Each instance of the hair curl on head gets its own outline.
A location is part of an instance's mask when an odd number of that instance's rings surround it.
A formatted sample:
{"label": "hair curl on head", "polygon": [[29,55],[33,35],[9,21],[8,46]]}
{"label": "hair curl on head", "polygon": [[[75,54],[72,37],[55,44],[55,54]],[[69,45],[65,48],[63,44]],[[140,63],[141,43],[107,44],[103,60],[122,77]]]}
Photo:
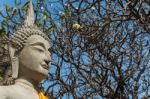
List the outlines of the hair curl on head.
{"label": "hair curl on head", "polygon": [[20,51],[25,45],[27,41],[28,37],[29,37],[33,35],[39,35],[49,42],[50,42],[50,39],[42,32],[36,27],[34,26],[21,26],[14,34],[11,38],[10,43],[11,41],[12,46],[18,50],[16,51]]}

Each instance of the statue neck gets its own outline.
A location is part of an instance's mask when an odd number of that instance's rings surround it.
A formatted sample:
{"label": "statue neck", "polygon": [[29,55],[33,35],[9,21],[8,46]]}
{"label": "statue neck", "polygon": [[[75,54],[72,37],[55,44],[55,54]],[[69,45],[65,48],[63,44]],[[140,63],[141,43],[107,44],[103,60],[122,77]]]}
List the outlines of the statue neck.
{"label": "statue neck", "polygon": [[30,88],[36,90],[34,91],[38,91],[39,87],[39,83],[32,81],[34,80],[28,80],[23,78],[19,78],[15,80],[15,84],[19,84],[26,88]]}

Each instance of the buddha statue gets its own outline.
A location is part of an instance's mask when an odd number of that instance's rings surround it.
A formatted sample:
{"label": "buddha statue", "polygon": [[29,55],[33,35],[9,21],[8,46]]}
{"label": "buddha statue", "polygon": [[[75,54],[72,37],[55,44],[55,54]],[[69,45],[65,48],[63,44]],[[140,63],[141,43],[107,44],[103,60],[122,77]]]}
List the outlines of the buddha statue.
{"label": "buddha statue", "polygon": [[49,64],[51,60],[50,55],[49,49],[50,41],[48,37],[37,28],[34,24],[34,17],[32,1],[30,1],[29,4],[29,8],[27,12],[26,18],[22,25],[20,26],[12,36],[9,43],[6,47],[9,49],[9,53],[11,62],[12,70],[12,77],[14,80],[14,84],[6,86],[0,86],[0,99],[48,99],[47,95],[46,97],[41,90],[40,85],[41,80],[45,79],[47,77],[48,73]]}

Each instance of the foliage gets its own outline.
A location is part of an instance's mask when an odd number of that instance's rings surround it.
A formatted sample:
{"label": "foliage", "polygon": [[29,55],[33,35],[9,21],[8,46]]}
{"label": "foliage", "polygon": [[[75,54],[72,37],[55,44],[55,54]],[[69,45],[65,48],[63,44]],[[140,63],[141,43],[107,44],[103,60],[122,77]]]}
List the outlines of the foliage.
{"label": "foliage", "polygon": [[[69,98],[87,98],[91,97],[96,98],[120,98],[122,99],[131,97],[135,99],[139,96],[143,97],[149,97],[150,87],[150,78],[149,74],[150,68],[150,40],[150,4],[149,0],[81,0],[38,0],[34,3],[35,11],[35,17],[36,19],[35,24],[45,33],[51,38],[52,42],[51,48],[52,58],[52,64],[48,79],[47,80],[48,87],[47,91],[50,96],[56,98],[68,97]],[[21,24],[20,20],[24,19],[24,16],[26,12],[26,4],[20,8],[18,4],[16,8],[8,8],[10,7],[5,5],[6,14],[0,12],[0,14],[3,18],[1,25],[7,29],[9,35],[11,35],[17,26]]]}

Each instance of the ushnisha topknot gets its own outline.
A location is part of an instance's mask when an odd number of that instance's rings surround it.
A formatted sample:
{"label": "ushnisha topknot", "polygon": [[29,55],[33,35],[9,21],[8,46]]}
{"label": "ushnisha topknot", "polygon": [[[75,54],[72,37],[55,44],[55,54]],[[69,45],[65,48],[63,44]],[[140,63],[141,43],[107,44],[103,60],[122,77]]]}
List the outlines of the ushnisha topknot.
{"label": "ushnisha topknot", "polygon": [[11,45],[17,49],[17,51],[20,51],[25,45],[27,41],[28,37],[32,36],[33,35],[39,35],[49,42],[50,42],[50,40],[44,33],[39,30],[37,26],[34,25],[34,14],[32,2],[31,0],[29,3],[29,8],[27,12],[26,18],[22,25],[17,29],[10,39]]}

